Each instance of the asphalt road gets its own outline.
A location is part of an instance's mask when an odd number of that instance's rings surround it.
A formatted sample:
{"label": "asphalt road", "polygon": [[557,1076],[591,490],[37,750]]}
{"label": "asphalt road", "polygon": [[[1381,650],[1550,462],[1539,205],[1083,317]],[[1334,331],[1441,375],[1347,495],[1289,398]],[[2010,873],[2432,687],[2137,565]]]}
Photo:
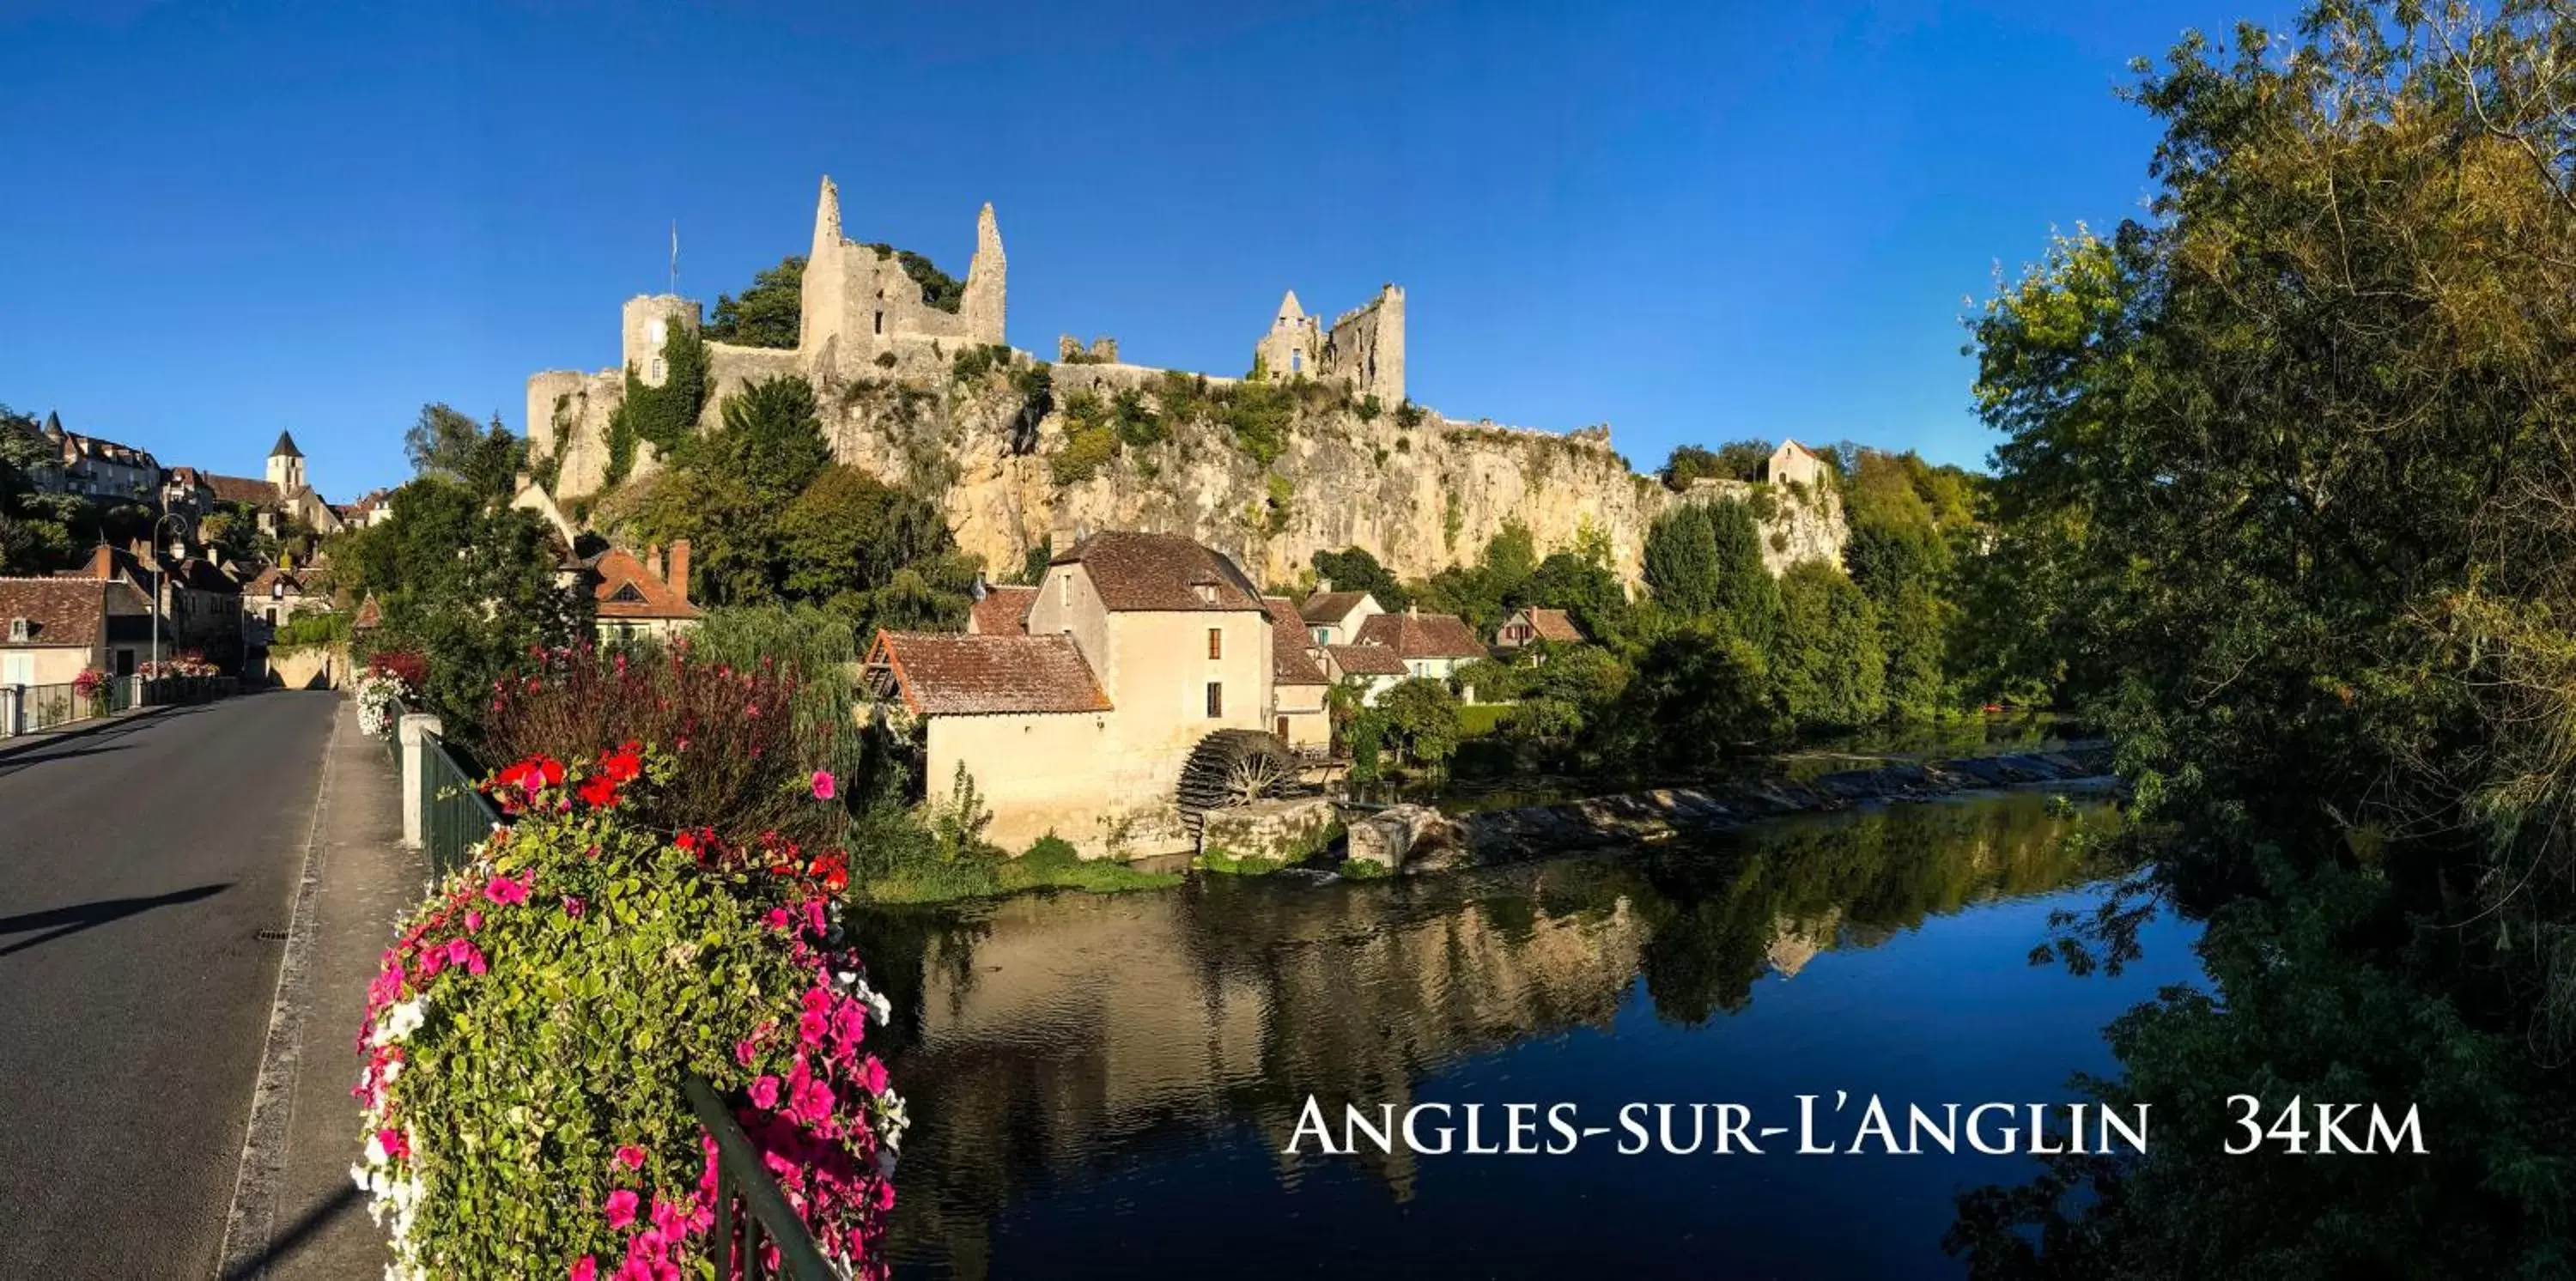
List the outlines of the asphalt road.
{"label": "asphalt road", "polygon": [[216,1267],[284,943],[259,935],[286,929],[310,831],[334,694],[273,691],[164,713],[0,759],[0,1278],[207,1277]]}

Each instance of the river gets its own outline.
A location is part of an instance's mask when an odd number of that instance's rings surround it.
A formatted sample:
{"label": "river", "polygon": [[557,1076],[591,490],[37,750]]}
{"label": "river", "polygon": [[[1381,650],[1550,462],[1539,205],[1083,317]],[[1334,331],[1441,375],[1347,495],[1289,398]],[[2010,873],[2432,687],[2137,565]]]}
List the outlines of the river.
{"label": "river", "polygon": [[[1623,1103],[1744,1102],[1762,1124],[1797,1124],[1797,1094],[1880,1096],[1903,1118],[1903,1104],[2070,1100],[2069,1073],[2112,1068],[2100,1028],[2161,985],[2196,978],[2189,924],[2162,917],[2142,930],[2143,955],[2114,977],[2030,964],[2054,911],[2092,907],[2109,892],[2099,839],[2119,821],[2109,802],[2014,793],[1802,817],[1683,846],[1385,882],[1207,878],[1162,894],[1033,896],[953,908],[873,912],[858,921],[875,980],[896,1000],[891,1066],[914,1123],[903,1144],[894,1244],[898,1277],[1149,1276],[1547,1276],[1950,1277],[1962,1271],[1939,1250],[1956,1190],[2026,1177],[2036,1166],[2025,1155],[1795,1156],[1796,1133],[1763,1142],[1765,1155],[1619,1155],[1616,1117]],[[1337,1119],[1344,1104],[1568,1102],[1615,1131],[1556,1156],[1283,1155],[1309,1095]]]}

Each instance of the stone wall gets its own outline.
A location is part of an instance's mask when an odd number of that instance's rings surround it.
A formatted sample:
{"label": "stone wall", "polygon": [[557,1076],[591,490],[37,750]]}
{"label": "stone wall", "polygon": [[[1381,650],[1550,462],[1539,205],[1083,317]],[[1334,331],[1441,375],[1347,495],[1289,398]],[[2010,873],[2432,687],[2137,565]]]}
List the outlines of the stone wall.
{"label": "stone wall", "polygon": [[1201,853],[1222,852],[1236,859],[1261,859],[1284,863],[1299,861],[1327,847],[1336,838],[1338,821],[1333,803],[1322,796],[1259,801],[1203,813],[1199,845]]}

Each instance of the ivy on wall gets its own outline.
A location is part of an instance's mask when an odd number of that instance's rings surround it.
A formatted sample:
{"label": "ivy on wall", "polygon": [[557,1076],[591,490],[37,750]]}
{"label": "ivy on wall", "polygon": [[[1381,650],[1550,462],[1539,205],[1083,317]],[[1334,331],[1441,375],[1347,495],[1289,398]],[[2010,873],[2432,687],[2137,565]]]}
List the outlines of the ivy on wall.
{"label": "ivy on wall", "polygon": [[663,344],[662,357],[667,376],[659,387],[647,385],[631,364],[626,368],[624,397],[611,416],[608,435],[609,457],[605,480],[608,485],[619,484],[631,473],[639,440],[650,442],[665,456],[694,431],[707,395],[708,358],[704,339],[686,324],[673,326]]}

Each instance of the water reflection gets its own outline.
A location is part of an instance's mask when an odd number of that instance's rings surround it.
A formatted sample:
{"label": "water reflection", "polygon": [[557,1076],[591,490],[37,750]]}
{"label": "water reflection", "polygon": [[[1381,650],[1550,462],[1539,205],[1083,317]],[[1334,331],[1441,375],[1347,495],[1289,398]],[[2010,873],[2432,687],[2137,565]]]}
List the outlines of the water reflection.
{"label": "water reflection", "polygon": [[[1441,1259],[1480,1274],[1517,1274],[1528,1256],[1489,1238],[1546,1193],[1485,1172],[1429,1190],[1425,1163],[1453,1171],[1456,1158],[1296,1159],[1279,1155],[1305,1099],[1404,1104],[1494,1077],[1516,1080],[1515,1098],[1684,1099],[1735,1095],[1627,1092],[1659,1077],[1786,1060],[1839,1071],[1854,1066],[1831,1045],[1874,1039],[1873,1064],[1908,1063],[1897,1086],[1955,1073],[1941,1018],[1899,1007],[1923,961],[1994,975],[1964,1007],[2017,1029],[1988,1043],[2001,1055],[2066,1042],[2055,1061],[2016,1066],[2043,1099],[2071,1068],[2096,1066],[2104,992],[2076,1002],[2005,995],[2079,986],[2022,964],[2039,916],[2024,911],[1998,929],[1968,924],[1981,904],[2061,904],[2100,876],[2084,836],[2117,822],[2110,807],[2021,794],[1794,820],[1687,849],[1538,863],[1394,883],[1216,880],[1161,895],[1031,897],[957,910],[876,914],[861,925],[873,969],[899,1006],[895,1067],[916,1118],[901,1167],[896,1249],[909,1272],[974,1277],[1068,1270],[1159,1276],[1220,1266],[1237,1273],[1292,1274],[1335,1260]],[[1910,956],[1887,978],[1793,983],[1825,954],[1865,952],[1916,935],[1972,961]],[[1683,1182],[1748,1215],[1788,1166],[1696,1165]],[[1614,1213],[1594,1228],[1636,1242],[1632,1266],[1690,1257],[1682,1239]],[[1562,1164],[1548,1178],[1610,1190],[1644,1176],[1668,1196],[1673,1174]],[[1939,1265],[1937,1223],[1895,1258]],[[1936,1186],[1920,1199],[1946,1224],[1947,1193]]]}

